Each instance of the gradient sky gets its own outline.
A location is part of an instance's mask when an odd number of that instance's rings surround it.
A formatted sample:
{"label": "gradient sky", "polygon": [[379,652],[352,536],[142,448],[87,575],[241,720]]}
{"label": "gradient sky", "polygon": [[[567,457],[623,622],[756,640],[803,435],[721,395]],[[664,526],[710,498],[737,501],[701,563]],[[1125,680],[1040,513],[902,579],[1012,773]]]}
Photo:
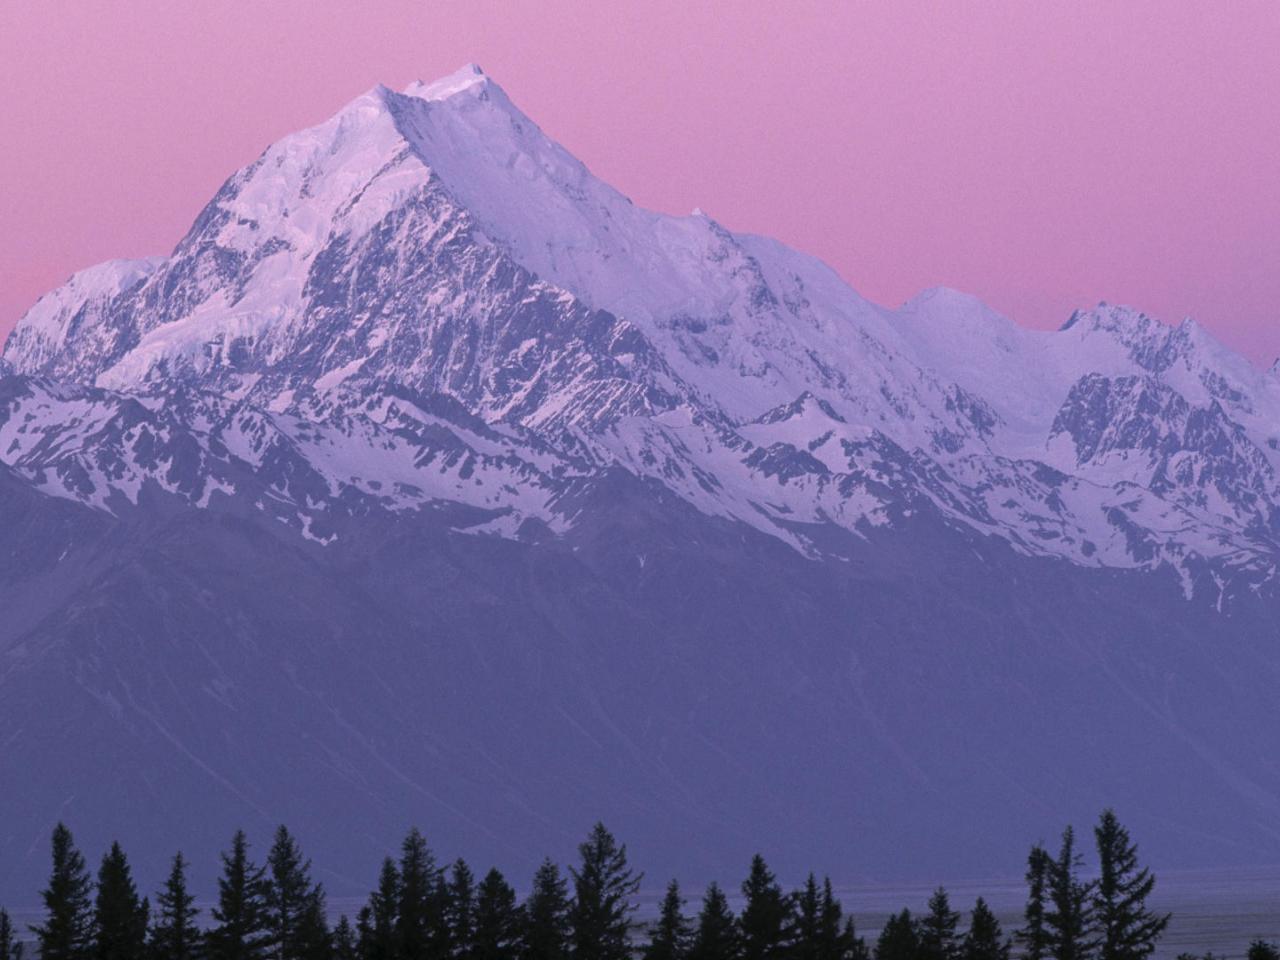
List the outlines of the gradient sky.
{"label": "gradient sky", "polygon": [[1280,350],[1280,3],[1149,2],[817,3],[563,2],[391,2],[100,0],[0,0],[0,336],[41,293],[94,261],[169,251],[222,181],[279,136],[323,119],[378,81],[397,88],[476,61],[550,134],[639,204],[680,214],[699,206],[731,228],[770,234],[825,259],[865,296],[898,304],[923,287],[942,284],[974,293],[1026,326],[1057,327],[1074,307],[1104,300],[1133,304],[1169,321],[1193,314],[1226,342],[1265,363]]}

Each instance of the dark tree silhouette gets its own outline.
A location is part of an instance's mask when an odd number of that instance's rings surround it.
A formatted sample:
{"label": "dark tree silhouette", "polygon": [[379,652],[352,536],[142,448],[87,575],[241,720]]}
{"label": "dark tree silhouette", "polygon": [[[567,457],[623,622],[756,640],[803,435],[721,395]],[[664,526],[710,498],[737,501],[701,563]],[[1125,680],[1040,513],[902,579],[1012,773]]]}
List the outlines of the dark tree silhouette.
{"label": "dark tree silhouette", "polygon": [[399,900],[396,922],[397,956],[405,958],[443,957],[447,949],[448,933],[444,907],[444,886],[442,872],[437,868],[435,859],[420,832],[414,827],[403,842],[400,865]]}
{"label": "dark tree silhouette", "polygon": [[957,932],[960,914],[952,909],[946,889],[938,888],[928,902],[928,912],[919,923],[920,953],[922,960],[955,960],[959,947]]}
{"label": "dark tree silhouette", "polygon": [[690,946],[691,936],[690,924],[684,914],[684,901],[680,894],[678,882],[673,879],[668,884],[660,909],[659,918],[645,952],[645,960],[686,960]]}
{"label": "dark tree silhouette", "polygon": [[377,888],[371,896],[369,904],[358,916],[358,938],[362,960],[395,960],[399,956],[397,946],[398,911],[401,899],[400,874],[394,861],[388,856],[382,863]]}
{"label": "dark tree silhouette", "polygon": [[475,884],[472,872],[464,860],[459,859],[452,865],[446,888],[445,906],[449,938],[449,956],[455,960],[469,960],[474,943],[475,921]]}
{"label": "dark tree silhouette", "polygon": [[0,908],[0,960],[21,960],[23,950],[22,945],[16,940],[16,934],[9,916],[4,909]]}
{"label": "dark tree silhouette", "polygon": [[962,941],[959,954],[961,960],[1009,960],[1011,946],[1004,937],[998,920],[983,898],[979,896],[971,914],[969,927]]}
{"label": "dark tree silhouette", "polygon": [[249,858],[247,837],[239,830],[233,838],[231,852],[222,854],[223,873],[218,882],[219,891],[218,906],[211,911],[215,925],[207,935],[209,960],[263,960],[270,955],[271,937],[267,900],[268,888],[264,867],[255,866]]}
{"label": "dark tree silhouette", "polygon": [[761,856],[757,854],[753,857],[749,873],[741,888],[745,901],[739,921],[743,960],[778,960],[787,953],[791,945],[793,933],[793,917],[790,901]]}
{"label": "dark tree silhouette", "polygon": [[52,869],[48,885],[42,894],[46,915],[45,923],[31,928],[36,937],[39,956],[44,960],[88,960],[92,955],[93,913],[91,903],[91,882],[83,856],[75,847],[72,835],[65,825],[59,823],[52,834]]}
{"label": "dark tree silhouette", "polygon": [[556,864],[546,858],[535,873],[531,892],[525,904],[522,960],[566,960],[570,950],[569,902],[567,884]]}
{"label": "dark tree silhouette", "polygon": [[1260,939],[1256,939],[1251,942],[1247,952],[1247,960],[1280,960],[1280,947],[1276,943]]}
{"label": "dark tree silhouette", "polygon": [[194,905],[194,897],[188,892],[185,860],[180,851],[173,859],[170,872],[162,889],[157,895],[157,911],[150,938],[151,954],[159,960],[199,960],[203,955],[203,938],[196,921],[199,911]]}
{"label": "dark tree silhouette", "polygon": [[97,960],[136,960],[145,953],[149,917],[149,904],[140,898],[126,856],[118,843],[113,843],[103,858],[99,869],[94,914],[94,954]]}
{"label": "dark tree silhouette", "polygon": [[917,960],[920,952],[920,940],[918,924],[908,909],[904,909],[901,913],[891,916],[886,923],[881,932],[874,951],[875,960]]}
{"label": "dark tree silhouette", "polygon": [[522,954],[522,911],[518,906],[515,892],[498,869],[490,869],[476,889],[475,926],[473,956],[474,960],[512,960]]}
{"label": "dark tree silhouette", "polygon": [[304,859],[299,846],[286,827],[278,826],[268,858],[267,912],[272,956],[276,960],[322,960],[328,949],[328,935],[323,888],[312,882],[310,875],[310,861]]}
{"label": "dark tree silhouette", "polygon": [[703,900],[690,953],[691,960],[741,960],[741,940],[739,928],[722,889],[714,882],[707,887]]}
{"label": "dark tree silhouette", "polygon": [[1022,960],[1047,960],[1050,948],[1050,936],[1047,923],[1049,888],[1049,876],[1052,865],[1052,858],[1042,846],[1035,845],[1028,856],[1028,865],[1025,877],[1028,888],[1028,897],[1024,913],[1024,924],[1015,934],[1015,941],[1020,947]]}
{"label": "dark tree silhouette", "polygon": [[345,913],[340,918],[333,931],[331,956],[332,960],[361,960],[359,949],[355,932]]}
{"label": "dark tree silhouette", "polygon": [[1111,809],[1104,811],[1094,832],[1099,859],[1100,876],[1094,891],[1092,907],[1101,939],[1099,952],[1100,960],[1144,960],[1152,954],[1170,919],[1168,914],[1156,914],[1146,907],[1146,902],[1154,887],[1155,879],[1148,869],[1139,867],[1136,846]]}
{"label": "dark tree silhouette", "polygon": [[1075,850],[1074,830],[1069,825],[1064,831],[1058,858],[1050,862],[1047,877],[1050,908],[1045,917],[1049,955],[1056,960],[1088,960],[1093,954],[1095,945],[1091,937],[1093,927],[1092,900],[1093,885],[1079,880],[1077,872],[1082,860]]}
{"label": "dark tree silhouette", "polygon": [[578,868],[570,870],[574,884],[574,899],[570,908],[571,940],[574,960],[629,960],[633,906],[631,899],[638,891],[641,878],[628,867],[625,845],[620,845],[603,824],[597,822],[586,841],[579,846],[580,862]]}

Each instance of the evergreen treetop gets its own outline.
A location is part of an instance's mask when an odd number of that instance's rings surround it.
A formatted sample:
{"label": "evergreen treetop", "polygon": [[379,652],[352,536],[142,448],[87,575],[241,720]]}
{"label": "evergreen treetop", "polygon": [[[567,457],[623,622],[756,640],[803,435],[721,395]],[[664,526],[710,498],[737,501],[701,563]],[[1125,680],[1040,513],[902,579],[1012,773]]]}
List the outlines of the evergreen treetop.
{"label": "evergreen treetop", "polygon": [[738,960],[741,956],[741,940],[737,923],[723,890],[713,881],[706,890],[698,917],[692,945],[690,951],[690,960]]}
{"label": "evergreen treetop", "polygon": [[792,925],[792,905],[760,854],[753,856],[749,873],[741,888],[745,901],[739,922],[744,960],[779,960],[790,948],[793,934]]}
{"label": "evergreen treetop", "polygon": [[45,923],[31,928],[36,937],[39,956],[44,960],[87,960],[92,956],[93,912],[91,902],[91,882],[83,856],[76,848],[70,830],[60,822],[54,829],[52,837],[52,868],[48,885],[41,894],[46,914]]}
{"label": "evergreen treetop", "polygon": [[267,904],[268,886],[265,867],[255,866],[249,858],[247,839],[243,831],[238,831],[233,838],[231,852],[222,854],[223,872],[218,882],[218,904],[212,911],[214,925],[207,935],[207,949],[210,960],[265,960],[272,946],[271,925]]}
{"label": "evergreen treetop", "polygon": [[525,926],[522,960],[565,960],[569,953],[570,942],[568,886],[557,865],[549,859],[544,859],[535,874],[531,892],[524,906]]}
{"label": "evergreen treetop", "polygon": [[522,954],[522,931],[524,915],[517,903],[516,893],[498,869],[491,869],[481,880],[476,890],[473,959],[478,960],[512,960]]}
{"label": "evergreen treetop", "polygon": [[961,944],[959,954],[961,960],[1009,960],[1011,947],[1009,942],[1004,938],[1000,923],[983,898],[979,896],[971,913],[969,926]]}
{"label": "evergreen treetop", "polygon": [[202,956],[203,938],[196,921],[199,911],[194,905],[194,898],[188,891],[186,875],[186,861],[180,851],[173,859],[170,872],[161,891],[157,895],[157,911],[150,938],[152,955],[163,960],[199,960]]}
{"label": "evergreen treetop", "polygon": [[573,960],[630,960],[630,937],[634,907],[632,899],[638,890],[642,877],[631,870],[628,865],[625,845],[620,845],[602,823],[597,823],[586,840],[579,847],[580,865],[571,871],[574,887],[574,899],[569,910]]}
{"label": "evergreen treetop", "polygon": [[920,954],[922,960],[955,960],[959,947],[957,932],[960,914],[952,909],[947,892],[942,888],[938,888],[928,900],[928,911],[919,924]]}
{"label": "evergreen treetop", "polygon": [[146,902],[140,898],[126,856],[118,843],[113,843],[103,858],[99,869],[94,914],[94,956],[99,960],[136,960],[144,954],[147,940],[149,907]]}
{"label": "evergreen treetop", "polygon": [[1155,880],[1150,871],[1138,865],[1137,848],[1113,811],[1104,811],[1094,832],[1099,860],[1100,876],[1093,893],[1092,907],[1100,938],[1099,960],[1144,960],[1152,954],[1170,919],[1168,914],[1156,914],[1145,905],[1154,888]]}
{"label": "evergreen treetop", "polygon": [[658,919],[645,952],[645,960],[686,960],[690,946],[691,936],[690,924],[684,914],[684,903],[677,881],[673,879],[668,884],[661,905]]}

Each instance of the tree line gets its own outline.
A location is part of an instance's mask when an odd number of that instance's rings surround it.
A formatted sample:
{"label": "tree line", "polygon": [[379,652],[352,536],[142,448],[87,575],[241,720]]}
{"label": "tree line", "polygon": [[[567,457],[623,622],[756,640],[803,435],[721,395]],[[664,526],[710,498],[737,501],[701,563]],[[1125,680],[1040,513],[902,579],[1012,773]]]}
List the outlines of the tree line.
{"label": "tree line", "polygon": [[[222,857],[216,903],[203,920],[188,889],[188,863],[179,852],[153,905],[137,891],[125,852],[115,843],[103,857],[94,882],[68,828],[59,823],[52,835],[52,870],[43,892],[44,921],[30,928],[41,960],[634,960],[984,960],[1147,960],[1170,919],[1148,908],[1155,877],[1138,862],[1136,846],[1111,811],[1105,811],[1094,830],[1099,874],[1086,882],[1072,829],[1066,829],[1056,855],[1036,845],[1028,856],[1026,905],[1022,926],[1007,937],[986,901],[978,897],[964,925],[944,889],[937,889],[918,918],[907,908],[890,918],[870,947],[833,893],[831,881],[810,876],[799,890],[785,891],[761,856],[753,857],[736,912],[723,888],[712,882],[691,917],[677,882],[668,884],[656,921],[642,926],[635,921],[635,900],[642,878],[628,863],[626,848],[600,823],[580,846],[578,862],[565,873],[550,859],[543,861],[523,902],[498,869],[477,878],[464,860],[440,865],[419,830],[410,830],[397,857],[383,860],[375,888],[352,922],[345,914],[330,926],[324,889],[288,828],[279,827],[263,864],[253,862],[245,834],[239,831]],[[8,915],[0,909],[0,960],[21,960],[21,945]]]}

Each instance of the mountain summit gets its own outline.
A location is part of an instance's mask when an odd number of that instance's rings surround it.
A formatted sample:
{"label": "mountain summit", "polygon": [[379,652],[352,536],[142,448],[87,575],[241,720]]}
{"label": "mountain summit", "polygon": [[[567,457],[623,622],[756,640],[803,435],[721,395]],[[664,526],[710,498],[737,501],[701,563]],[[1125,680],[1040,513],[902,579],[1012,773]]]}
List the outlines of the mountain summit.
{"label": "mountain summit", "polygon": [[[212,852],[237,824],[299,823],[342,885],[410,822],[517,866],[567,844],[601,816],[669,872],[721,869],[775,836],[779,855],[842,877],[1014,868],[1031,830],[1124,803],[1149,843],[1186,864],[1275,859],[1280,790],[1264,713],[1280,669],[1274,634],[1280,498],[1280,386],[1190,322],[1174,327],[1106,303],[1074,314],[1056,333],[1025,331],[968,295],[937,287],[892,310],[867,302],[819,260],[703,216],[673,217],[638,208],[545,135],[477,66],[429,84],[367,92],[320,125],[284,138],[226,181],[169,256],[92,266],[38,301],[9,336],[0,365],[0,516],[10,545],[0,565],[0,718],[11,731],[0,774],[32,789],[0,798],[0,860],[22,875],[53,810],[103,838],[141,821],[156,864],[197,812]],[[1224,832],[1211,838],[1196,826],[1211,813]]]}

